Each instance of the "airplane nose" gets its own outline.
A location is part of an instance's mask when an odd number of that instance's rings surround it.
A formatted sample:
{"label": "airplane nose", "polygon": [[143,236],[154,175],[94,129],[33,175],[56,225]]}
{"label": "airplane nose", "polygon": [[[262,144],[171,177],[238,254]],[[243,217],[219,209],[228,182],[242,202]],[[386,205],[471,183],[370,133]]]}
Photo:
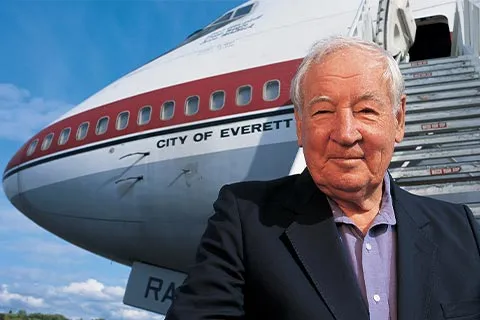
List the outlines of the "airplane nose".
{"label": "airplane nose", "polygon": [[18,164],[22,163],[24,151],[23,153],[24,147],[22,147],[12,158],[8,163],[4,171],[3,176],[2,182],[3,186],[3,190],[5,194],[11,203],[20,211],[22,211],[21,200],[21,191],[20,182],[18,168]]}
{"label": "airplane nose", "polygon": [[[14,174],[7,177],[3,179],[3,189],[5,194],[10,201],[13,202],[19,195],[18,179],[17,174]],[[5,173],[4,176],[5,177]]]}

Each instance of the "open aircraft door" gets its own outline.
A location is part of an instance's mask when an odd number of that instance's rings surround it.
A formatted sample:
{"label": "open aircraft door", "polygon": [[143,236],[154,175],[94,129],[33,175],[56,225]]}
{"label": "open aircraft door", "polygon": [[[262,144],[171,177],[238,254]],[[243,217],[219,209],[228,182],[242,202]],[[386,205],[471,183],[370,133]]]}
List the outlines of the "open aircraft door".
{"label": "open aircraft door", "polygon": [[416,28],[415,20],[412,13],[410,5],[410,0],[380,0],[379,3],[377,18],[377,23],[376,42],[390,52],[397,60],[402,59],[407,56],[410,47],[411,47],[415,40]]}

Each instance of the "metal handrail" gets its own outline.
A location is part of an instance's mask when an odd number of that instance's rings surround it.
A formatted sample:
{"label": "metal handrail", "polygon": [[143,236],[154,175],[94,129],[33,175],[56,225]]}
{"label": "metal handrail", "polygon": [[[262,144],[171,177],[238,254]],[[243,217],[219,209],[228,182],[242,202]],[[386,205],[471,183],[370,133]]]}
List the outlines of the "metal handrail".
{"label": "metal handrail", "polygon": [[480,0],[457,0],[457,9],[455,17],[455,27],[454,32],[457,37],[456,49],[454,53],[459,54],[467,54],[480,55]]}
{"label": "metal handrail", "polygon": [[363,14],[364,8],[366,4],[366,0],[362,0],[362,1],[358,9],[354,19],[350,27],[349,26],[349,31],[348,36],[354,36],[355,31],[356,33],[356,28],[358,27],[358,23],[360,20]]}
{"label": "metal handrail", "polygon": [[[369,14],[369,8],[366,0],[362,0],[362,1],[358,9],[354,19],[352,23],[349,28],[348,36],[353,37],[359,37],[365,40],[373,41],[373,29],[372,22],[371,18]],[[370,31],[370,34],[367,33]]]}

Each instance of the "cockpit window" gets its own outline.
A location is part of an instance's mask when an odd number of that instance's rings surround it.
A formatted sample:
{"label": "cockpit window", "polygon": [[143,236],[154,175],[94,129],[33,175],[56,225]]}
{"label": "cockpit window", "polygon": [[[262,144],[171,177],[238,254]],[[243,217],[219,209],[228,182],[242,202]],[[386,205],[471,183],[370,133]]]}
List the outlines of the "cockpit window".
{"label": "cockpit window", "polygon": [[252,3],[245,6],[239,8],[235,11],[228,12],[205,27],[196,31],[189,35],[185,41],[177,47],[177,48],[182,46],[199,38],[211,33],[216,30],[237,20],[245,16],[251,12],[255,6],[256,3]]}
{"label": "cockpit window", "polygon": [[233,17],[234,19],[239,18],[243,16],[249,14],[252,9],[254,5],[255,4],[251,4],[240,8],[236,10],[234,15]]}
{"label": "cockpit window", "polygon": [[213,22],[212,25],[213,25],[224,22],[224,21],[228,21],[232,15],[233,12],[229,12],[225,14]]}

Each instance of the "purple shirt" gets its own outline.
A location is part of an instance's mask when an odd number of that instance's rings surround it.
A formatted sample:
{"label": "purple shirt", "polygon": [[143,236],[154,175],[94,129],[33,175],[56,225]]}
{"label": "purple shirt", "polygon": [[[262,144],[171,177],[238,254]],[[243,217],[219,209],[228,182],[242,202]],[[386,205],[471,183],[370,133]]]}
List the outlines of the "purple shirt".
{"label": "purple shirt", "polygon": [[333,200],[328,199],[336,222],[340,237],[351,259],[352,266],[365,301],[368,305],[371,320],[381,320],[386,319],[397,320],[396,285],[396,221],[390,191],[390,181],[387,172],[384,178],[383,196],[380,210],[365,236],[343,212]]}

